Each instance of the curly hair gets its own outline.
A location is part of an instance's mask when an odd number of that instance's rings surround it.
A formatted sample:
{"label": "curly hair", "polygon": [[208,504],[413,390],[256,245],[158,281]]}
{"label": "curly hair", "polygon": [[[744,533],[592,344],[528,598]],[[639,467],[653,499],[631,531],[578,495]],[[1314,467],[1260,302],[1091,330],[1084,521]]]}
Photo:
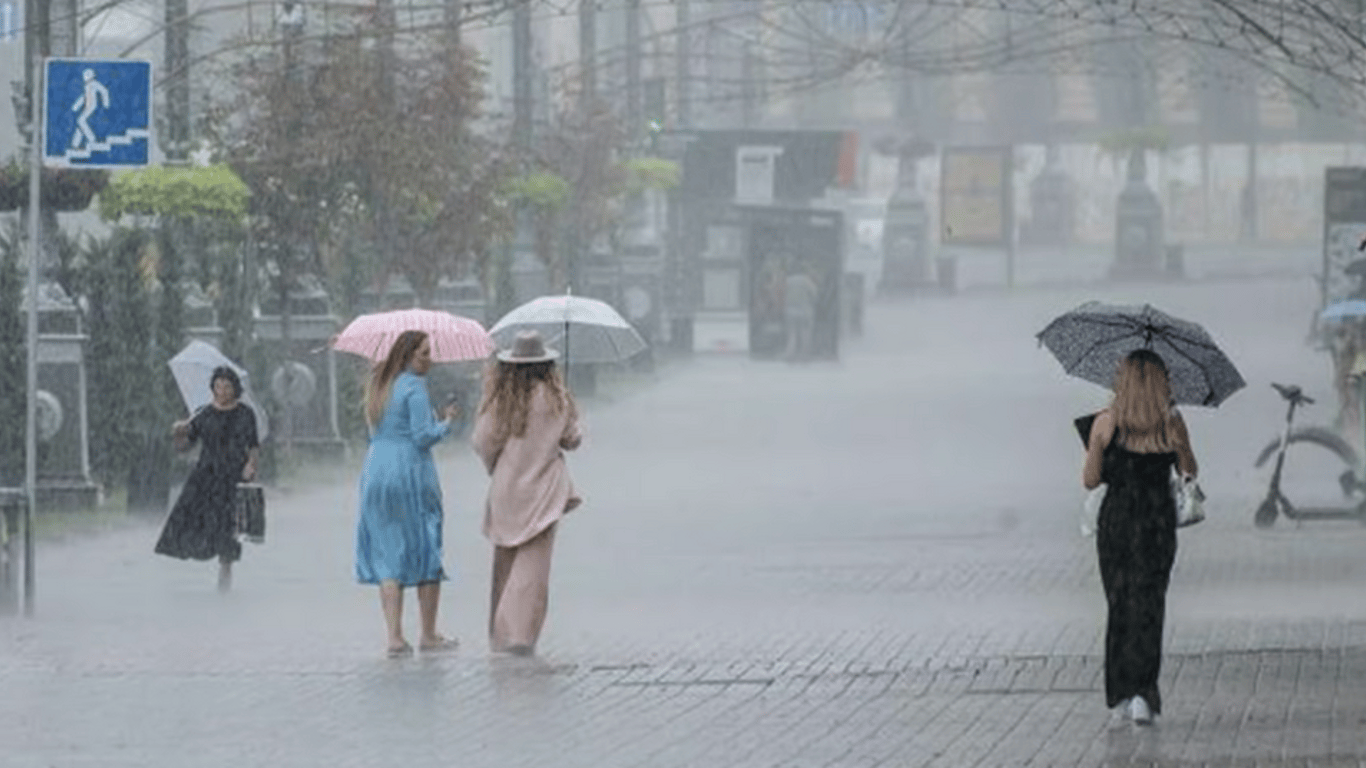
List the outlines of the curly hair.
{"label": "curly hair", "polygon": [[558,414],[567,409],[572,416],[577,416],[577,406],[554,361],[531,363],[512,363],[497,361],[486,369],[482,401],[479,407],[479,414],[493,412],[499,440],[512,436],[525,436],[532,397],[542,383],[547,388],[554,411]]}
{"label": "curly hair", "polygon": [[1167,367],[1161,357],[1151,350],[1139,349],[1129,353],[1120,363],[1115,376],[1114,393],[1111,409],[1117,430],[1133,440],[1135,447],[1160,450],[1173,450],[1175,433],[1171,423],[1175,416]]}

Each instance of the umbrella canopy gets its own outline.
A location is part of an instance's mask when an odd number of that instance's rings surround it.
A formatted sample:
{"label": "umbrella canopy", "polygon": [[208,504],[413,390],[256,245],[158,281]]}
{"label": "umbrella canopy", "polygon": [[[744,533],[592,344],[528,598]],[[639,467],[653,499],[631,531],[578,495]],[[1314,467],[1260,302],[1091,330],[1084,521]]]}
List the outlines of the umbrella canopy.
{"label": "umbrella canopy", "polygon": [[1333,303],[1327,306],[1320,314],[1320,319],[1326,321],[1352,319],[1366,317],[1366,301],[1355,299]]}
{"label": "umbrella canopy", "polygon": [[356,354],[376,362],[384,360],[398,337],[405,331],[414,330],[426,332],[430,338],[433,362],[446,363],[487,358],[494,350],[494,344],[487,331],[477,321],[442,311],[419,309],[406,309],[358,316],[331,341],[335,350]]}
{"label": "umbrella canopy", "polygon": [[575,362],[596,363],[621,362],[643,351],[647,346],[635,329],[611,306],[598,300],[566,294],[539,297],[510,311],[493,326],[490,333],[499,346],[509,347],[518,332],[525,330],[537,330],[548,345],[558,347],[565,354],[566,365],[572,355]]}
{"label": "umbrella canopy", "polygon": [[241,381],[243,392],[240,401],[250,406],[254,412],[259,440],[264,441],[269,433],[268,422],[264,410],[257,404],[251,391],[248,372],[223,354],[214,346],[201,340],[193,340],[167,362],[183,399],[191,413],[212,402],[210,383],[213,370],[218,367],[225,366],[233,370]]}
{"label": "umbrella canopy", "polygon": [[1056,318],[1037,335],[1038,342],[1050,350],[1069,374],[1110,388],[1119,363],[1129,352],[1142,348],[1150,349],[1161,357],[1167,366],[1173,396],[1177,403],[1214,407],[1245,385],[1244,379],[1206,330],[1196,323],[1176,318],[1146,304],[1139,306],[1110,305],[1090,301]]}

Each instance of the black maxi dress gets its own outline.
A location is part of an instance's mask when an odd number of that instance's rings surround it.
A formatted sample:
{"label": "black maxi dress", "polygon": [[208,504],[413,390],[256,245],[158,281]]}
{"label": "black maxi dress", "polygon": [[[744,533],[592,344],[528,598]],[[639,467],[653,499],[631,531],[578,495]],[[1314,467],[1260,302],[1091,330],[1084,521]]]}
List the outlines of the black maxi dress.
{"label": "black maxi dress", "polygon": [[249,457],[249,451],[259,446],[254,412],[251,407],[239,402],[233,409],[221,410],[211,405],[201,408],[191,419],[187,437],[192,443],[198,441],[201,447],[197,463],[187,479],[166,521],[155,547],[155,553],[183,559],[206,560],[218,558],[233,562],[241,558],[241,545],[236,536],[234,516],[236,487]]}
{"label": "black maxi dress", "polygon": [[1158,682],[1161,664],[1166,592],[1176,552],[1176,510],[1170,487],[1170,472],[1178,457],[1175,452],[1146,453],[1127,450],[1117,432],[1102,456],[1102,481],[1109,484],[1098,515],[1096,541],[1101,577],[1108,606],[1105,646],[1105,689],[1107,704],[1111,708],[1136,695],[1143,697],[1155,715],[1162,710]]}

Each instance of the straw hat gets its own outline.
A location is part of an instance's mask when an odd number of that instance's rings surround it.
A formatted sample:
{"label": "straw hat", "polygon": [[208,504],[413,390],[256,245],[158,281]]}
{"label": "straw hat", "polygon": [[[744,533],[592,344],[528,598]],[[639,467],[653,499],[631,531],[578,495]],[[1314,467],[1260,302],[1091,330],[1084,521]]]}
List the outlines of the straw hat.
{"label": "straw hat", "polygon": [[520,331],[515,337],[511,349],[498,352],[497,359],[503,362],[518,364],[524,364],[545,362],[557,359],[560,355],[556,350],[546,347],[540,333],[534,330]]}

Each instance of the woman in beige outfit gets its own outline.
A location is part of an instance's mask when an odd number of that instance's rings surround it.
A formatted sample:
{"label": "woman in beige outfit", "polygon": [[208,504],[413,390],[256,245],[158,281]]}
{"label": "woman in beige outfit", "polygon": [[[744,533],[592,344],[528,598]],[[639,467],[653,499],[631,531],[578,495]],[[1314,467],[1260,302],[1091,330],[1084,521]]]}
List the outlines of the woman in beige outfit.
{"label": "woman in beige outfit", "polygon": [[489,633],[492,651],[532,655],[547,614],[550,561],[556,527],[561,517],[581,503],[568,472],[563,451],[577,449],[581,439],[576,406],[555,366],[556,350],[546,348],[538,332],[530,331],[518,334],[511,349],[498,354],[498,360],[489,371],[471,440],[491,477],[482,532],[494,545]]}

